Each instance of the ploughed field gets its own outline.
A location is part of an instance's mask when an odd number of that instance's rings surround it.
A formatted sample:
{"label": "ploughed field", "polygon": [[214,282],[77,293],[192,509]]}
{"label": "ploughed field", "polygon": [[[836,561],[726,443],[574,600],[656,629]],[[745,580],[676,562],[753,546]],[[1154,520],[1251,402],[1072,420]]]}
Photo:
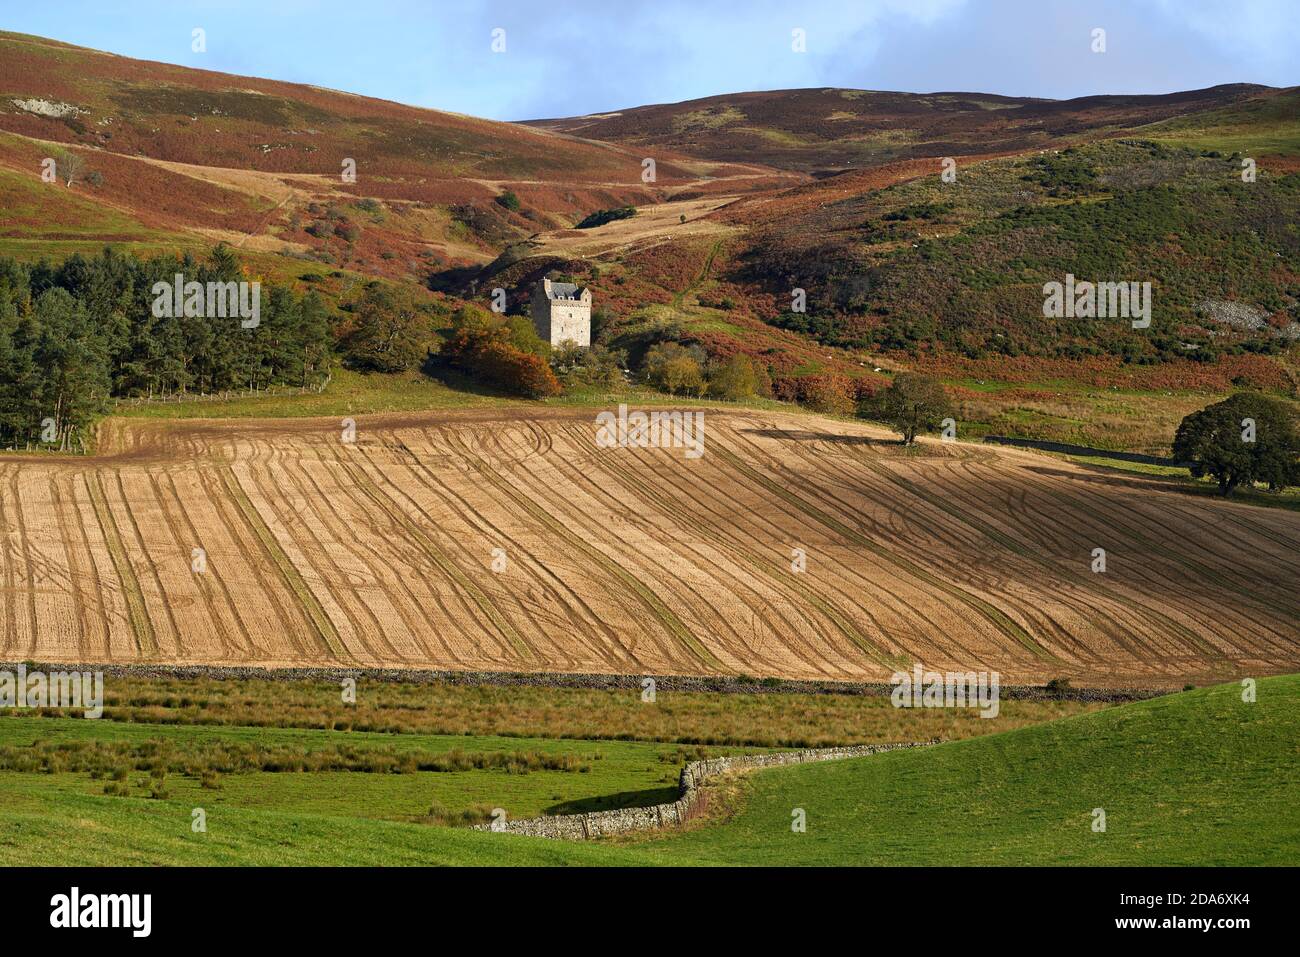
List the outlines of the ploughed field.
{"label": "ploughed field", "polygon": [[[731,673],[798,678],[886,680],[894,670],[999,671],[1005,684],[1062,676],[1090,685],[1161,685],[1298,669],[1300,665],[1300,514],[1184,495],[1142,478],[1099,472],[1020,450],[931,442],[906,451],[873,427],[776,412],[705,409],[704,455],[692,460],[680,449],[597,448],[593,409],[493,409],[362,417],[349,443],[338,420],[105,422],[97,458],[0,458],[0,660],[374,666],[617,673]],[[1092,571],[1097,548],[1105,549],[1106,571]]]}

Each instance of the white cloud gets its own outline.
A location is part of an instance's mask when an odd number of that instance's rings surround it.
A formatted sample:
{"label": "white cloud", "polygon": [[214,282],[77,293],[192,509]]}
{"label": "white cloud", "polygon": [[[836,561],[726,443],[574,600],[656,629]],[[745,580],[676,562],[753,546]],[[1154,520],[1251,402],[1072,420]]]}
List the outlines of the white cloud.
{"label": "white cloud", "polygon": [[1294,66],[1300,39],[1300,7],[1295,0],[1236,0],[1230,3],[1223,0],[1155,0],[1155,7],[1170,21],[1184,26],[1203,38],[1212,46],[1236,58],[1254,58],[1268,65],[1290,63]]}

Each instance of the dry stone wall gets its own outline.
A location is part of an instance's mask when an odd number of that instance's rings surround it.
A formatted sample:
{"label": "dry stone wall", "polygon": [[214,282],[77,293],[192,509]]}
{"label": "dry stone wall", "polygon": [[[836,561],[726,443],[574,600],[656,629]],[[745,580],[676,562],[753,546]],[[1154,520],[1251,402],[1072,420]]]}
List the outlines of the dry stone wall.
{"label": "dry stone wall", "polygon": [[646,807],[634,807],[569,815],[548,816],[474,826],[476,830],[487,830],[538,837],[581,840],[634,831],[679,826],[685,823],[699,799],[699,789],[708,779],[733,771],[865,756],[897,749],[923,746],[918,743],[891,744],[815,749],[755,755],[742,755],[690,762],[683,768],[680,778],[679,798],[674,802]]}

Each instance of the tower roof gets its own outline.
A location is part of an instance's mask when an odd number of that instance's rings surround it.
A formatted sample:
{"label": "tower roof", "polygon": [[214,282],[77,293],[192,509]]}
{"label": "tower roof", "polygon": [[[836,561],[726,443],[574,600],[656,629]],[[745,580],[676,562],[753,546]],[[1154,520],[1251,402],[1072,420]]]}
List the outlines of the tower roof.
{"label": "tower roof", "polygon": [[543,289],[548,299],[573,299],[580,298],[583,288],[572,283],[558,282],[543,279]]}

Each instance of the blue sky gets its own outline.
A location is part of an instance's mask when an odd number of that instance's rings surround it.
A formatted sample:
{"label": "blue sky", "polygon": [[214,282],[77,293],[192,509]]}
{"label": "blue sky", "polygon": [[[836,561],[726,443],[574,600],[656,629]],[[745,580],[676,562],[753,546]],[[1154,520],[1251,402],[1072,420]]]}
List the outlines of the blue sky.
{"label": "blue sky", "polygon": [[[832,86],[923,92],[954,90],[1062,98],[1092,94],[1168,92],[1239,81],[1284,86],[1300,84],[1300,0],[726,0],[207,0],[64,0],[60,2],[7,2],[0,14],[0,28],[50,37],[138,58],[325,86],[429,107],[506,120],[571,115],[748,90]],[[191,52],[191,30],[206,30],[207,52]],[[1093,29],[1106,30],[1106,53],[1091,51]],[[805,30],[807,52],[792,51],[792,29]],[[492,52],[492,30],[505,30],[505,53]]]}

